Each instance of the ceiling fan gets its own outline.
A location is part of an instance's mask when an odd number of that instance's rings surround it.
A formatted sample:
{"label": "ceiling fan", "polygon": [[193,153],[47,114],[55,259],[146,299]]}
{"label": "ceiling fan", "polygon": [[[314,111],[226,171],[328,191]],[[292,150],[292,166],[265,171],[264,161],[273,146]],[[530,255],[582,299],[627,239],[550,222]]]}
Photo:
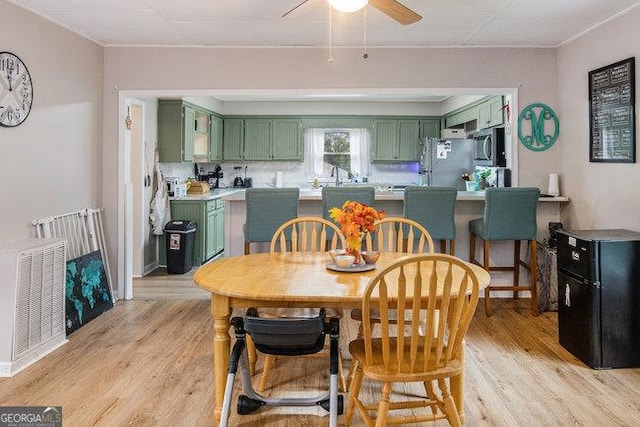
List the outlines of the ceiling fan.
{"label": "ceiling fan", "polygon": [[[335,9],[344,12],[354,12],[361,9],[369,4],[398,22],[403,25],[408,25],[417,22],[423,18],[412,10],[403,5],[399,2],[395,0],[328,0],[331,6]],[[311,0],[304,0],[284,14],[282,17],[286,16]]]}

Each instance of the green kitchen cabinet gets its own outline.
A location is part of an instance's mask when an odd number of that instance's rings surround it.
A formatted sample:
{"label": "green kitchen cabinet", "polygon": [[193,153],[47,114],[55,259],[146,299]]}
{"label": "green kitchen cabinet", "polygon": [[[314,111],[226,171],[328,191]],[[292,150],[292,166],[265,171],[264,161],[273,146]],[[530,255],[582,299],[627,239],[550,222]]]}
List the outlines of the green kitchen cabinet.
{"label": "green kitchen cabinet", "polygon": [[420,125],[419,120],[391,120],[375,120],[374,125],[374,132],[372,161],[386,162],[403,161],[418,161],[418,145],[420,134]]}
{"label": "green kitchen cabinet", "polygon": [[225,242],[225,231],[224,208],[224,202],[220,198],[217,202],[216,209],[217,215],[216,213],[214,224],[215,222],[215,253],[220,253],[224,250]]}
{"label": "green kitchen cabinet", "polygon": [[419,120],[400,120],[398,128],[399,132],[398,149],[398,154],[397,161],[418,161],[419,124]]}
{"label": "green kitchen cabinet", "polygon": [[477,105],[469,108],[462,110],[444,118],[445,128],[451,128],[477,119]]}
{"label": "green kitchen cabinet", "polygon": [[209,161],[219,161],[223,160],[223,120],[219,117],[211,114],[210,121],[210,138]]}
{"label": "green kitchen cabinet", "polygon": [[244,142],[244,119],[224,119],[223,125],[224,129],[223,136],[223,160],[243,160]]}
{"label": "green kitchen cabinet", "polygon": [[427,119],[425,120],[420,120],[420,134],[419,139],[423,140],[426,138],[440,138],[441,133],[440,130],[440,119]]}
{"label": "green kitchen cabinet", "polygon": [[223,159],[228,160],[303,160],[302,121],[298,119],[248,118],[233,118],[224,120],[224,146]]}
{"label": "green kitchen cabinet", "polygon": [[301,120],[295,119],[274,119],[272,127],[272,138],[271,142],[272,148],[271,154],[273,160],[303,160],[303,150],[302,127]]}
{"label": "green kitchen cabinet", "polygon": [[158,145],[159,161],[164,162],[175,163],[193,160],[193,154],[195,126],[195,118],[196,112],[191,106],[184,105],[182,101],[170,100],[168,101],[160,100],[158,106]]}
{"label": "green kitchen cabinet", "polygon": [[503,96],[496,96],[484,102],[478,106],[478,130],[501,125],[504,123],[503,106]]}
{"label": "green kitchen cabinet", "polygon": [[273,123],[272,120],[264,119],[245,119],[244,124],[244,160],[272,160],[271,151],[272,127]]}
{"label": "green kitchen cabinet", "polygon": [[[197,225],[194,242],[193,265],[197,267],[201,265],[214,256],[224,250],[224,202],[220,199],[206,201],[190,200],[173,200],[170,203],[172,220],[183,220],[194,221]],[[161,255],[160,260],[162,264],[166,263],[165,243],[160,245]]]}

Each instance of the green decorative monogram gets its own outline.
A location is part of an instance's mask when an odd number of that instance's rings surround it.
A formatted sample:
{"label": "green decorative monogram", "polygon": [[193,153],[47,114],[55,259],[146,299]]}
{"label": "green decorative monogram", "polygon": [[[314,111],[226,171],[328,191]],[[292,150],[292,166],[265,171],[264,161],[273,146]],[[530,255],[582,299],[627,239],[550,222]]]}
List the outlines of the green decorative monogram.
{"label": "green decorative monogram", "polygon": [[[537,151],[544,151],[550,148],[557,140],[559,133],[559,121],[555,113],[549,106],[539,103],[534,103],[524,108],[518,118],[518,137],[521,143],[530,150]],[[546,126],[547,122],[550,124],[553,123],[553,130],[550,126]],[[526,126],[528,122],[531,126]],[[525,124],[525,130],[522,129]],[[523,134],[528,131],[527,135]]]}

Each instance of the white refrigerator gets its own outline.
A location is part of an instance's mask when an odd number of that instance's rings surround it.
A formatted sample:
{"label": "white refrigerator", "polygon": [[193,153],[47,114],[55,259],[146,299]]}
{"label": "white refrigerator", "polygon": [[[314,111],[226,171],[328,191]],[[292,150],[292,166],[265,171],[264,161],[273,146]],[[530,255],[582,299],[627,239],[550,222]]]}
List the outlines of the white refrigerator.
{"label": "white refrigerator", "polygon": [[466,190],[464,182],[460,176],[464,173],[473,174],[474,170],[474,139],[449,139],[427,138],[424,142],[421,155],[420,168],[420,174],[424,175],[424,180],[426,186],[438,186],[455,187],[462,191]]}

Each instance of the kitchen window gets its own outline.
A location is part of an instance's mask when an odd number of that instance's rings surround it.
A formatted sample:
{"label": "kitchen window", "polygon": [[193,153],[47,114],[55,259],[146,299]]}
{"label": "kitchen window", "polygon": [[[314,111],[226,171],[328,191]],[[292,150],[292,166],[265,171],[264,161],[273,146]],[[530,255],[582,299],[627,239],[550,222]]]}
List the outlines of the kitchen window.
{"label": "kitchen window", "polygon": [[304,133],[306,155],[305,160],[305,168],[308,176],[330,178],[332,167],[337,166],[340,171],[342,180],[346,180],[346,175],[350,172],[355,178],[370,175],[370,158],[369,154],[370,140],[370,133],[368,129],[361,129],[357,128],[343,129],[309,128]]}

